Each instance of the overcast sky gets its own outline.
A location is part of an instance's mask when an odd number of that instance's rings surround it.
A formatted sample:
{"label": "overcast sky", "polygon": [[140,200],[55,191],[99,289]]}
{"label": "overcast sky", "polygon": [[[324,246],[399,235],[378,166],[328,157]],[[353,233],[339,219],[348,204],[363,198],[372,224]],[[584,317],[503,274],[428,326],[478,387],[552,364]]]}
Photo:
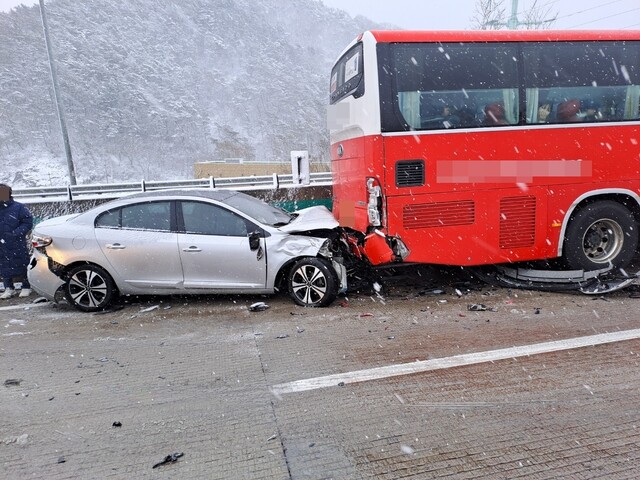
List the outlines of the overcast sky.
{"label": "overcast sky", "polygon": [[[473,15],[477,0],[321,0],[328,6],[344,10],[352,16],[363,15],[377,22],[391,23],[405,29],[420,29],[424,30],[443,29],[471,29]],[[553,27],[559,29],[640,29],[640,0],[537,0],[545,9],[550,6],[552,15],[557,15],[557,20]],[[6,11],[19,4],[33,5],[39,2],[36,0],[0,0],[0,11]],[[518,11],[529,8],[534,0],[518,0]],[[502,0],[505,6],[510,13],[512,0]]]}

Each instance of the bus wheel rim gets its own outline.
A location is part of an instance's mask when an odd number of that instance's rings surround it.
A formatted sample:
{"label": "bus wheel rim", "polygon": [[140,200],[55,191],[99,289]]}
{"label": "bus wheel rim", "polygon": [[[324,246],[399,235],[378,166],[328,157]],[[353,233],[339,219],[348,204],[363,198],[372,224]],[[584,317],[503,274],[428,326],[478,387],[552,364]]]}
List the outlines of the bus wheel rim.
{"label": "bus wheel rim", "polygon": [[591,224],[587,229],[583,238],[583,248],[585,256],[595,263],[608,263],[614,259],[621,251],[624,239],[624,234],[620,225],[615,221],[608,219],[601,219]]}

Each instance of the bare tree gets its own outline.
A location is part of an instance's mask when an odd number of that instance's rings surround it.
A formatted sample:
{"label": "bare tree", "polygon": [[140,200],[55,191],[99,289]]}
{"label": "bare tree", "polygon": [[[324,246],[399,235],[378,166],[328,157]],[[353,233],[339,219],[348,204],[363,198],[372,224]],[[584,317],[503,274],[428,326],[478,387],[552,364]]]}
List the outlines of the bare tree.
{"label": "bare tree", "polygon": [[[505,0],[477,0],[474,13],[471,19],[473,28],[485,30],[497,30],[506,28],[515,29],[546,29],[551,27],[557,18],[557,12],[552,12],[552,7],[549,2],[545,3],[535,0],[530,3],[529,7],[520,11],[511,11],[510,15],[506,12]],[[518,9],[518,1],[511,1],[511,9]]]}
{"label": "bare tree", "polygon": [[551,4],[549,2],[545,3],[538,0],[534,0],[530,7],[522,12],[520,15],[520,23],[524,28],[529,30],[538,29],[548,29],[552,27],[556,20],[557,16],[557,12],[553,12]]}
{"label": "bare tree", "polygon": [[506,22],[506,11],[504,5],[504,0],[477,0],[472,20],[472,27],[476,29],[487,30],[496,30],[501,28]]}

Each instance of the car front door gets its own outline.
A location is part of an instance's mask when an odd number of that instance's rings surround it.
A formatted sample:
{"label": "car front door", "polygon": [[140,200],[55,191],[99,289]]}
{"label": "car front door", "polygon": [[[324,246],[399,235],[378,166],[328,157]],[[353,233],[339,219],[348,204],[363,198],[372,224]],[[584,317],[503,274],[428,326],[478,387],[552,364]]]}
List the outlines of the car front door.
{"label": "car front door", "polygon": [[264,289],[266,285],[266,254],[264,248],[264,238],[254,239],[255,245],[250,245],[249,234],[258,229],[254,224],[233,212],[221,206],[206,202],[190,201],[178,202],[179,207],[178,218],[182,217],[183,233],[178,233],[178,243],[184,276],[184,288],[191,289],[228,290]]}
{"label": "car front door", "polygon": [[156,291],[164,289],[176,289],[182,286],[183,276],[177,242],[177,233],[171,231],[172,201],[155,201],[124,206],[101,214],[96,220],[95,229],[96,238],[113,271],[125,282],[137,288],[152,289]]}

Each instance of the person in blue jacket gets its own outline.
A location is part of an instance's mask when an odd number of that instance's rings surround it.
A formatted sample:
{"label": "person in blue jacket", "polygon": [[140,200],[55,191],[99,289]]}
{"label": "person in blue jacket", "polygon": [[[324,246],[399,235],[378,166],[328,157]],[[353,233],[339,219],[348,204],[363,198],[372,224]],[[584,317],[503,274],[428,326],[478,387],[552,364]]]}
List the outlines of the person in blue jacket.
{"label": "person in blue jacket", "polygon": [[33,227],[33,220],[32,215],[25,205],[13,200],[11,187],[0,183],[0,273],[4,286],[4,292],[0,295],[0,299],[8,299],[16,295],[16,291],[13,280],[17,277],[22,278],[22,288],[18,297],[27,297],[32,293],[27,277],[27,269],[30,256],[26,237]]}

